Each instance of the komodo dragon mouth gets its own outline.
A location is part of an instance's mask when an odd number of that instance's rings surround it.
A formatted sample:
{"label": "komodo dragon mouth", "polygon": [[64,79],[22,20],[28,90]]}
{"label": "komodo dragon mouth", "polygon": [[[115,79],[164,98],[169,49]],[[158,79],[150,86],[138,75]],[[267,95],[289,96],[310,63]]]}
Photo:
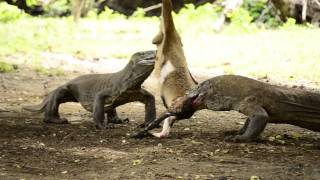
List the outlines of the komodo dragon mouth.
{"label": "komodo dragon mouth", "polygon": [[151,57],[150,58],[146,58],[138,62],[137,64],[142,65],[151,66],[149,65],[154,65],[155,63],[155,58]]}

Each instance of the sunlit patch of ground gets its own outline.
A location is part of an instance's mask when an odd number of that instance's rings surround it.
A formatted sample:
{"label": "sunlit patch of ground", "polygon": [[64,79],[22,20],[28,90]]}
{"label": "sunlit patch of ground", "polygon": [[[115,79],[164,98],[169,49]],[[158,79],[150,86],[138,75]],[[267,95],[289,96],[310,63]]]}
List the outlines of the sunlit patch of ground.
{"label": "sunlit patch of ground", "polygon": [[[151,42],[153,38],[158,32],[159,22],[158,18],[152,18],[134,19],[136,18],[103,20],[91,19],[82,19],[79,24],[74,24],[70,18],[57,19],[53,18],[25,18],[14,22],[0,25],[0,60],[15,63],[25,63],[33,66],[35,70],[47,73],[40,68],[58,68],[54,74],[60,74],[62,70],[76,70],[88,72],[101,72],[100,68],[96,69],[86,62],[89,61],[108,67],[108,61],[113,60],[115,65],[120,58],[119,65],[125,64],[134,52],[144,50],[157,49]],[[280,28],[276,30],[258,30],[248,33],[227,30],[217,33],[209,30],[201,31],[204,24],[200,24],[197,30],[197,24],[188,23],[192,28],[178,27],[183,19],[177,17],[177,26],[181,35],[187,60],[192,72],[198,74],[212,76],[222,74],[238,74],[256,78],[264,78],[298,84],[320,84],[320,53],[319,49],[320,35],[320,29],[295,26],[288,28]],[[212,27],[208,23],[208,28]]]}

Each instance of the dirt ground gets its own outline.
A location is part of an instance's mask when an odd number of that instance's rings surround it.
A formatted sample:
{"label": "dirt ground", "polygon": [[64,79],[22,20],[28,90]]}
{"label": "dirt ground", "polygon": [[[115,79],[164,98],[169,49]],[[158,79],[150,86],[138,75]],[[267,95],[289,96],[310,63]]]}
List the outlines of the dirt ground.
{"label": "dirt ground", "polygon": [[[130,103],[118,108],[118,112],[121,117],[130,119],[129,123],[116,125],[116,129],[96,130],[93,124],[91,114],[83,110],[78,104],[70,103],[65,104],[60,108],[62,116],[68,118],[71,124],[63,125],[44,124],[40,118],[43,116],[22,111],[20,106],[28,104],[35,104],[41,101],[42,96],[59,85],[80,73],[70,73],[63,77],[52,77],[38,74],[27,68],[19,67],[19,71],[14,73],[0,74],[0,179],[217,179],[221,180],[236,179],[320,179],[320,133],[314,132],[290,125],[268,124],[259,142],[246,144],[242,143],[228,143],[223,141],[225,131],[239,129],[245,120],[244,116],[236,112],[214,112],[205,110],[198,112],[190,119],[176,123],[169,138],[159,139],[150,137],[140,140],[128,138],[128,134],[134,132],[138,124],[144,121],[144,105],[137,103]],[[154,82],[151,78],[145,83],[145,87],[156,95]],[[158,114],[164,110],[161,102],[157,96],[157,108]],[[197,77],[198,80],[206,77]]]}

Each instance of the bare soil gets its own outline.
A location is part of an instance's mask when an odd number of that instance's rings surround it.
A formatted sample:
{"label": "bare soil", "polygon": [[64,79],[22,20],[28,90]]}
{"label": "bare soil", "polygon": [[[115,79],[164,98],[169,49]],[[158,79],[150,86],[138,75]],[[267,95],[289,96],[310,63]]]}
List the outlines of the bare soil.
{"label": "bare soil", "polygon": [[[109,129],[102,131],[95,129],[91,115],[75,103],[67,103],[61,106],[61,115],[69,119],[70,124],[60,125],[46,124],[42,122],[42,116],[20,110],[22,105],[39,103],[44,94],[55,88],[80,73],[70,73],[63,77],[52,77],[38,74],[28,68],[20,67],[17,73],[0,74],[0,179],[218,179],[222,180],[229,179],[320,179],[320,133],[289,125],[269,124],[263,134],[260,141],[255,143],[228,143],[223,140],[225,131],[239,129],[246,117],[236,112],[214,112],[205,110],[198,112],[190,119],[176,123],[169,138],[161,139],[150,137],[140,140],[128,138],[128,134],[137,130],[137,125],[144,121],[144,105],[137,103],[130,103],[118,108],[118,112],[121,117],[131,119],[128,123],[116,125],[116,129]],[[154,79],[149,78],[144,86],[156,95]],[[164,110],[161,101],[157,96],[157,109],[159,114]],[[201,80],[207,77],[196,77]]]}

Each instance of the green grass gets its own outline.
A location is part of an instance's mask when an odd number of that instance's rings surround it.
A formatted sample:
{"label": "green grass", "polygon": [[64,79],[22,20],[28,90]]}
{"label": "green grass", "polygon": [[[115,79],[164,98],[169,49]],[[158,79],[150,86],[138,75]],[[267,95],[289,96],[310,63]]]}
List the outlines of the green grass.
{"label": "green grass", "polygon": [[17,68],[18,67],[12,64],[0,61],[0,73],[3,73],[14,72]]}
{"label": "green grass", "polygon": [[[213,72],[244,75],[252,77],[266,77],[290,81],[297,81],[304,80],[320,82],[320,51],[319,47],[320,37],[320,29],[306,26],[298,26],[291,22],[276,29],[257,28],[253,23],[244,28],[238,25],[232,24],[219,33],[214,32],[212,28],[213,20],[201,14],[188,14],[188,12],[184,12],[174,16],[177,29],[181,35],[187,60],[190,67],[210,68]],[[34,59],[39,59],[42,52],[61,53],[70,54],[81,59],[92,57],[115,59],[128,59],[134,52],[144,50],[157,49],[151,42],[153,38],[157,33],[159,28],[159,18],[145,18],[140,15],[130,18],[125,18],[124,16],[107,14],[107,17],[91,17],[80,20],[79,24],[74,24],[71,17],[63,18],[36,18],[26,17],[0,24],[0,58],[11,62],[18,61],[29,64],[34,63]],[[18,55],[23,58],[11,58]]]}
{"label": "green grass", "polygon": [[259,77],[266,76],[277,79],[297,80],[304,79],[312,81],[320,81],[320,51],[319,47],[320,37],[320,29],[312,29],[297,27],[291,30],[290,29],[274,30],[266,30],[248,34],[235,34],[231,35],[225,34],[220,34],[202,35],[192,38],[185,38],[184,42],[186,55],[189,60],[189,65],[193,67],[197,66],[202,67],[210,67],[218,70],[225,69],[225,73],[229,73],[247,75],[255,77]]}
{"label": "green grass", "polygon": [[38,73],[50,76],[61,76],[65,75],[65,73],[63,69],[59,68],[48,68],[41,66],[36,65],[38,66],[33,66],[33,69]]}

